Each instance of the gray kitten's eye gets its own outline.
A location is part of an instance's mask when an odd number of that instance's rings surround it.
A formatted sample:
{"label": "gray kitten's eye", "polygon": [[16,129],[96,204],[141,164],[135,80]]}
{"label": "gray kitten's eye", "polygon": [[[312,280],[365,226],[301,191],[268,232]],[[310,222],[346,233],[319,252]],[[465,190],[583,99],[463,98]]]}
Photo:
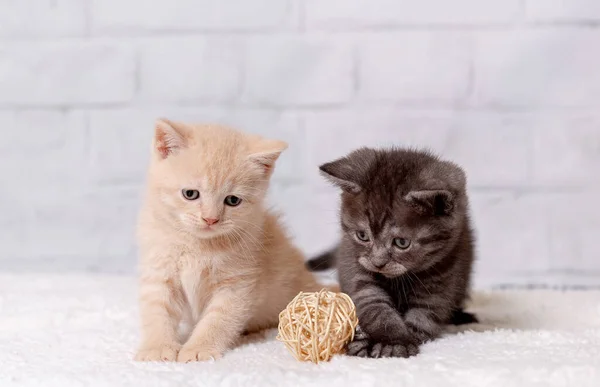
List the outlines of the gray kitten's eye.
{"label": "gray kitten's eye", "polygon": [[198,190],[188,189],[183,189],[182,192],[183,197],[187,200],[194,201],[192,200],[197,200],[200,196],[200,194]]}
{"label": "gray kitten's eye", "polygon": [[369,237],[365,231],[359,230],[360,231],[356,231],[356,237],[361,241],[365,242],[369,241]]}
{"label": "gray kitten's eye", "polygon": [[238,197],[233,195],[230,195],[225,198],[224,202],[226,205],[234,207],[239,205],[241,203],[242,199]]}
{"label": "gray kitten's eye", "polygon": [[394,245],[400,249],[406,249],[411,245],[411,241],[409,239],[401,238],[395,238],[393,241]]}

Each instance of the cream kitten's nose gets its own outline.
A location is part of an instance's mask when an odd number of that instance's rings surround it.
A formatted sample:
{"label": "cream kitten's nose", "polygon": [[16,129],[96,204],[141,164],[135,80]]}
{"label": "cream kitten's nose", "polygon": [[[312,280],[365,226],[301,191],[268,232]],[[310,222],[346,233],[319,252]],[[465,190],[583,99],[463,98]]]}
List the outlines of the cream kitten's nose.
{"label": "cream kitten's nose", "polygon": [[208,225],[212,225],[217,223],[219,220],[220,219],[212,218],[202,218]]}

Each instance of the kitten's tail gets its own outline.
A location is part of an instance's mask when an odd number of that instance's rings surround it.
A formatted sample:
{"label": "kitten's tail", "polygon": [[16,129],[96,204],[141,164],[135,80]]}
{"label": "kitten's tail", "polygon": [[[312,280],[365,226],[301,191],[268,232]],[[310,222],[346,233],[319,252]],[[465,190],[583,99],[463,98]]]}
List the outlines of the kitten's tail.
{"label": "kitten's tail", "polygon": [[462,325],[474,323],[478,323],[478,320],[475,314],[470,313],[465,311],[461,309],[455,309],[452,314],[450,318],[450,324],[455,325]]}
{"label": "kitten's tail", "polygon": [[325,252],[315,257],[310,259],[305,263],[308,270],[313,271],[320,271],[329,269],[335,266],[335,255],[336,249],[332,249]]}

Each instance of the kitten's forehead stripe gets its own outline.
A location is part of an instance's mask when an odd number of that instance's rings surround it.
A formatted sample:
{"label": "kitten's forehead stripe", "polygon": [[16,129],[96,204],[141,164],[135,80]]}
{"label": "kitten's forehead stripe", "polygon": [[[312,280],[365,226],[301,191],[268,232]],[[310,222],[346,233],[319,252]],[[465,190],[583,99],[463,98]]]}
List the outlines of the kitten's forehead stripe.
{"label": "kitten's forehead stripe", "polygon": [[386,210],[374,215],[370,219],[370,223],[373,233],[379,236],[383,231],[391,217],[390,210]]}
{"label": "kitten's forehead stripe", "polygon": [[395,226],[391,226],[388,231],[390,234],[395,235],[400,233],[401,231],[401,229],[399,227]]}

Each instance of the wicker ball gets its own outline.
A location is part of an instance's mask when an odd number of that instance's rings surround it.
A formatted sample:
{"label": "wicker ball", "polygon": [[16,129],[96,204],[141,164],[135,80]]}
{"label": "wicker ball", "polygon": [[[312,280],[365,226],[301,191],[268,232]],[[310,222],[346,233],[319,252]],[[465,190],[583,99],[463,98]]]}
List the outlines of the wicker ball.
{"label": "wicker ball", "polygon": [[333,355],[342,353],[346,344],[353,339],[355,330],[358,323],[355,306],[349,296],[343,293],[334,293],[324,289],[318,292],[310,293],[299,293],[280,314],[277,340],[282,341],[296,359],[302,361],[310,361],[317,363],[330,360]]}

